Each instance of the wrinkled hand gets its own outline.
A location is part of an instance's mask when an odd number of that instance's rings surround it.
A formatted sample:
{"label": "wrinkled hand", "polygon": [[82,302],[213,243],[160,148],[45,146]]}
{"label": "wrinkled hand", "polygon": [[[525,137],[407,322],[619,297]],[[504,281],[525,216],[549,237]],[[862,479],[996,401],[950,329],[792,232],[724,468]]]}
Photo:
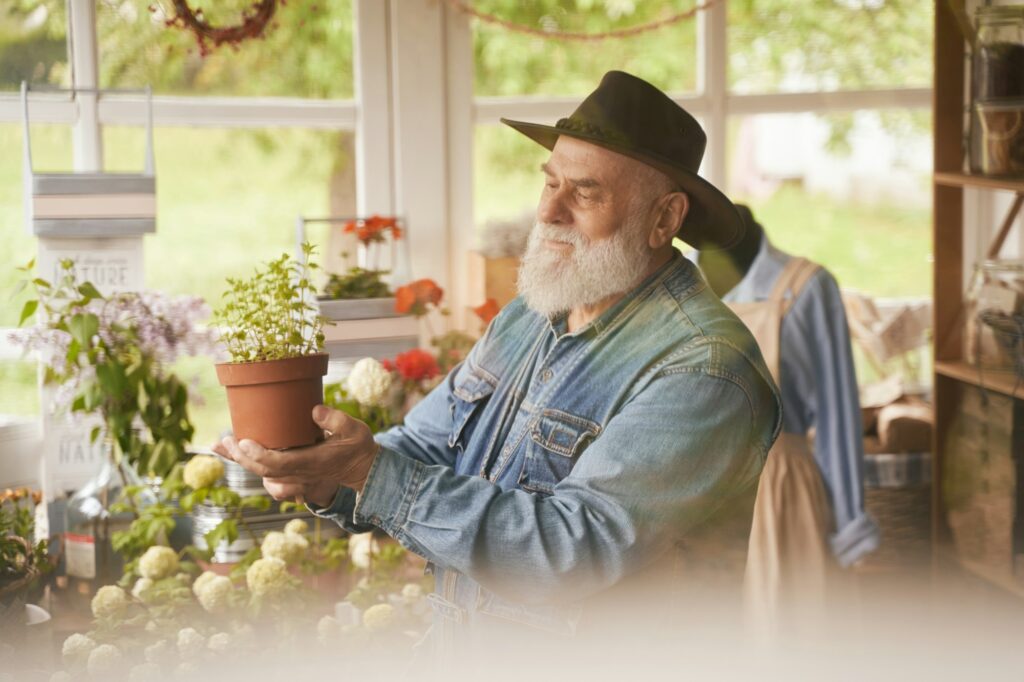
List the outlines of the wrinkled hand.
{"label": "wrinkled hand", "polygon": [[266,490],[276,500],[300,498],[320,506],[329,506],[333,500],[339,486],[345,486],[361,492],[379,448],[366,424],[339,411],[318,404],[313,411],[313,420],[328,432],[326,440],[310,446],[280,451],[267,449],[254,441],[246,439],[238,441],[228,436],[212,448],[218,454],[237,463],[247,470],[262,477]]}

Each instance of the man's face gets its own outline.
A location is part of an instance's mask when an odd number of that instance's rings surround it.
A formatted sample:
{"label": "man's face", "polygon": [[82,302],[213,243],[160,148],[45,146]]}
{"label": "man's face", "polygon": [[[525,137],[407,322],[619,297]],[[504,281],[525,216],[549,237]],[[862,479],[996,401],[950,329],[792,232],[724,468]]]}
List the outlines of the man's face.
{"label": "man's face", "polygon": [[520,269],[518,286],[529,307],[545,315],[555,315],[578,307],[593,305],[612,296],[626,292],[644,275],[653,253],[648,241],[653,219],[649,192],[643,191],[641,178],[650,178],[651,172],[640,162],[573,138],[562,136],[557,142],[548,161],[542,166],[545,184],[537,211],[537,221]]}
{"label": "man's face", "polygon": [[[634,166],[643,166],[638,162],[595,145],[562,135],[557,141],[548,160],[542,167],[545,177],[545,183],[537,211],[537,222],[577,232],[588,241],[607,239],[621,227],[629,211],[633,188],[629,171]],[[545,247],[565,253],[571,248],[562,243],[545,242]]]}

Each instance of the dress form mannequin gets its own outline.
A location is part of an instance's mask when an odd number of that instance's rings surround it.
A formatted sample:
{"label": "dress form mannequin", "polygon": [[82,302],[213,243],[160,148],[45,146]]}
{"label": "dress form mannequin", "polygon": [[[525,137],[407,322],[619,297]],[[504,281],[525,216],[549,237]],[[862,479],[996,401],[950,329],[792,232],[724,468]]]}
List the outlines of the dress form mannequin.
{"label": "dress form mannequin", "polygon": [[700,250],[698,256],[698,264],[712,289],[719,297],[723,297],[743,279],[757,255],[761,245],[763,234],[763,227],[755,221],[749,207],[736,203],[736,208],[743,218],[746,228],[739,242],[730,249]]}

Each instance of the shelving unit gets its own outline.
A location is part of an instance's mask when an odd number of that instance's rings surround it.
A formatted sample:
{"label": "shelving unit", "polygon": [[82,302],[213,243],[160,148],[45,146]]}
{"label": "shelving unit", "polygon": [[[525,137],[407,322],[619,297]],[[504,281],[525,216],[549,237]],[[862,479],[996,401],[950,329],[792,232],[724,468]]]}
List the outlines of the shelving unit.
{"label": "shelving unit", "polygon": [[968,100],[965,78],[965,43],[947,2],[935,2],[934,82],[933,275],[935,351],[934,378],[935,435],[933,445],[933,510],[932,523],[936,562],[941,565],[954,564],[988,584],[1024,599],[1024,510],[1020,471],[1024,466],[1024,385],[1012,372],[980,371],[964,358],[963,273],[964,235],[976,232],[981,226],[964,223],[964,188],[1014,193],[1015,200],[999,231],[990,254],[1004,241],[1024,201],[1024,180],[979,176],[963,172],[963,137],[965,104]]}

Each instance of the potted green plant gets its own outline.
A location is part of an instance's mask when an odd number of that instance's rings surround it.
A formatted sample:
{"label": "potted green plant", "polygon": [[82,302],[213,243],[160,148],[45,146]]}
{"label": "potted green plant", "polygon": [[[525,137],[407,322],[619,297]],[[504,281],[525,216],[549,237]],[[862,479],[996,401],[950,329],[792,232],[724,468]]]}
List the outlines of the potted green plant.
{"label": "potted green plant", "polygon": [[302,262],[296,261],[286,254],[265,264],[249,279],[229,278],[222,306],[214,313],[222,328],[222,337],[233,360],[215,365],[218,379],[225,388],[235,438],[254,440],[269,448],[282,449],[312,444],[323,438],[323,431],[312,419],[312,408],[323,401],[323,376],[327,373],[328,356],[324,351],[323,319],[318,310],[310,273],[319,267],[310,261],[314,247],[304,242]]}
{"label": "potted green plant", "polygon": [[20,623],[23,618],[25,604],[38,598],[42,591],[42,577],[52,569],[53,564],[47,552],[47,540],[35,540],[34,518],[36,505],[41,504],[41,493],[23,488],[0,492],[0,626],[10,619]]}

